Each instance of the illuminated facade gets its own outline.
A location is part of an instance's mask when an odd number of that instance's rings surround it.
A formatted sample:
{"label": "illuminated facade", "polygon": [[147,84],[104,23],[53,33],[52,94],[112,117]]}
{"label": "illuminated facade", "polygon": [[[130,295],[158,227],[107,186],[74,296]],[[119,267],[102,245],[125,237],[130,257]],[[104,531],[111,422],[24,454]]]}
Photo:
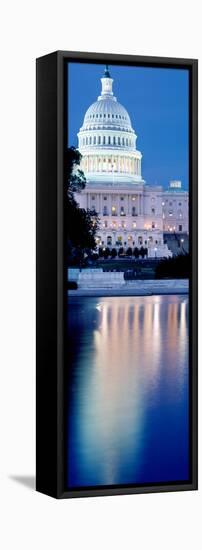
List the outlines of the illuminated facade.
{"label": "illuminated facade", "polygon": [[118,249],[121,245],[124,249],[145,246],[148,250],[148,257],[154,257],[168,256],[172,254],[164,242],[164,232],[188,233],[188,193],[181,190],[181,182],[175,181],[171,182],[168,191],[164,190],[162,186],[155,186],[147,185],[142,176],[141,166],[142,154],[136,147],[137,136],[132,126],[130,118],[126,110],[117,100],[113,93],[112,86],[113,82],[107,66],[101,79],[102,87],[101,94],[86,112],[83,123],[78,134],[78,147],[82,155],[81,167],[85,174],[87,182],[84,190],[75,197],[82,208],[94,210],[99,214],[100,226],[97,237],[97,245]]}

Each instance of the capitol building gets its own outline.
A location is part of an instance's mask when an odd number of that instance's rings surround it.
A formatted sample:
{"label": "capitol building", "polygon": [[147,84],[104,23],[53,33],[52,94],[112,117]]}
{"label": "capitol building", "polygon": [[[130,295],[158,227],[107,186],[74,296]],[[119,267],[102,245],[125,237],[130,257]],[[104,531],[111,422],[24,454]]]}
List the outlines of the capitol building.
{"label": "capitol building", "polygon": [[148,257],[168,257],[173,255],[169,246],[169,236],[174,235],[178,240],[182,236],[188,235],[188,192],[182,190],[181,182],[177,180],[169,182],[167,191],[160,185],[154,185],[147,184],[142,175],[142,154],[137,147],[137,135],[127,111],[117,100],[113,93],[113,82],[107,65],[101,80],[102,87],[100,96],[88,109],[84,117],[83,124],[78,133],[78,148],[82,156],[81,166],[86,178],[86,187],[81,193],[77,193],[75,197],[81,208],[94,210],[99,214],[100,224],[96,239],[98,247],[106,247],[119,249],[138,248],[145,247],[148,251]]}

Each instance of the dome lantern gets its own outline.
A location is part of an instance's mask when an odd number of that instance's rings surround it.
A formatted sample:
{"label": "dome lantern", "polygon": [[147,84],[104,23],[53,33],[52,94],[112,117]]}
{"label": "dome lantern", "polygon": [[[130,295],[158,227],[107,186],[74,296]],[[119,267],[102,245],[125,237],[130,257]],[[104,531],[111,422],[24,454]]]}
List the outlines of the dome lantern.
{"label": "dome lantern", "polygon": [[[104,73],[104,75],[101,79],[102,87],[101,96],[99,96],[98,100],[103,99],[101,98],[105,97],[113,96],[112,86],[113,82],[113,80],[110,75],[108,65],[106,65]],[[113,97],[114,100],[117,100],[115,99],[117,98]]]}

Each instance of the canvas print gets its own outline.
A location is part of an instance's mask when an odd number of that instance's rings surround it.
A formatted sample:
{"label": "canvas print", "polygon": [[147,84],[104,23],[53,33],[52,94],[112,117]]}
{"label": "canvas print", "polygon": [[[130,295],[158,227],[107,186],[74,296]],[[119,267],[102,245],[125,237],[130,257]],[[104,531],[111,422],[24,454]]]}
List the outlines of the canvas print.
{"label": "canvas print", "polygon": [[66,380],[65,484],[67,490],[146,485],[179,484],[190,482],[191,463],[189,453],[190,441],[189,287],[189,71],[185,68],[160,67],[94,63],[72,61],[65,64],[66,88],[66,115],[64,123],[66,127],[65,160],[65,269],[67,285],[65,292],[65,342],[68,359],[65,364]]}

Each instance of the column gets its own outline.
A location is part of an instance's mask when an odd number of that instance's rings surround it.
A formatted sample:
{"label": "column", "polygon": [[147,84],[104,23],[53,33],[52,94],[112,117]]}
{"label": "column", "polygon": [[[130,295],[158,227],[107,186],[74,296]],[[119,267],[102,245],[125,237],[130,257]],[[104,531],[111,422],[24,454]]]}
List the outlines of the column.
{"label": "column", "polygon": [[127,214],[131,213],[130,212],[130,196],[128,193],[127,198]]}

